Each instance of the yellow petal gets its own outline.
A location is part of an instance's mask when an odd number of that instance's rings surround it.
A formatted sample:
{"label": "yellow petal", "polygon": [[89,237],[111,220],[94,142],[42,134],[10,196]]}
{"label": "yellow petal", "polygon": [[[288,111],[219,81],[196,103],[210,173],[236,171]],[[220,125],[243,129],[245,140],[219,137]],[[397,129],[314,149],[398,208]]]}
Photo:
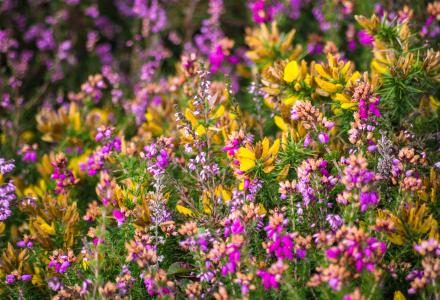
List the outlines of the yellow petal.
{"label": "yellow petal", "polygon": [[83,270],[88,270],[89,266],[89,262],[87,260],[83,260],[82,263]]}
{"label": "yellow petal", "polygon": [[151,112],[146,112],[145,115],[145,119],[150,122],[154,120],[153,115]]}
{"label": "yellow petal", "polygon": [[212,206],[210,198],[211,194],[208,192],[204,192],[202,197],[202,201],[204,212],[210,215],[212,212]]}
{"label": "yellow petal", "polygon": [[244,180],[241,180],[241,181],[239,185],[239,190],[242,190],[240,191],[244,190]]}
{"label": "yellow petal", "polygon": [[241,159],[248,159],[255,160],[255,153],[249,149],[244,147],[241,147],[238,152],[237,155],[238,158]]}
{"label": "yellow petal", "polygon": [[347,62],[341,70],[341,74],[345,77],[346,73],[349,71],[351,64],[351,62]]}
{"label": "yellow petal", "polygon": [[346,86],[350,86],[352,85],[362,76],[360,72],[357,71],[352,74],[352,75],[349,79],[346,85]]}
{"label": "yellow petal", "polygon": [[261,157],[264,159],[266,159],[270,153],[269,152],[269,139],[266,137],[265,137],[262,142],[262,152]]}
{"label": "yellow petal", "polygon": [[190,216],[194,216],[194,215],[193,211],[181,205],[177,204],[176,206],[176,210],[180,213],[184,215]]}
{"label": "yellow petal", "polygon": [[298,96],[294,95],[291,96],[282,100],[285,105],[290,105],[296,102],[298,98]]}
{"label": "yellow petal", "polygon": [[355,109],[357,107],[357,103],[353,102],[349,102],[351,103],[343,103],[341,104],[341,108],[346,109]]}
{"label": "yellow petal", "polygon": [[298,64],[295,60],[290,62],[285,66],[284,72],[284,76],[283,78],[286,82],[290,83],[297,79],[299,76],[299,68]]}
{"label": "yellow petal", "polygon": [[72,125],[73,125],[73,129],[78,132],[81,128],[80,113],[75,103],[72,103],[69,108],[69,120]]}
{"label": "yellow petal", "polygon": [[264,167],[263,170],[266,174],[271,172],[274,168],[274,166],[272,165],[271,165]]}
{"label": "yellow petal", "polygon": [[251,159],[240,159],[240,170],[245,172],[251,169],[255,166],[255,160]]}
{"label": "yellow petal", "polygon": [[280,172],[276,179],[279,181],[284,180],[287,176],[290,168],[290,164],[288,165],[286,165]]}
{"label": "yellow petal", "polygon": [[329,66],[333,68],[336,67],[336,60],[332,54],[330,53],[328,53],[327,58]]}
{"label": "yellow petal", "polygon": [[232,193],[224,189],[223,188],[221,194],[223,199],[225,202],[229,202],[232,198]]}
{"label": "yellow petal", "polygon": [[437,110],[440,105],[440,101],[438,99],[431,95],[432,96],[429,96],[430,103],[434,110]]}
{"label": "yellow petal", "polygon": [[288,131],[288,124],[279,116],[275,116],[274,119],[276,125],[284,132]]}
{"label": "yellow petal", "polygon": [[273,109],[274,109],[275,105],[275,103],[271,101],[271,98],[269,97],[265,97],[263,101],[264,101],[264,103],[268,108]]}
{"label": "yellow petal", "polygon": [[194,115],[193,114],[189,109],[186,109],[185,114],[186,119],[188,119],[191,123],[192,127],[194,128],[198,122]]}
{"label": "yellow petal", "polygon": [[345,103],[353,103],[350,98],[346,95],[341,93],[337,93],[333,98],[333,100],[340,101],[338,102]]}
{"label": "yellow petal", "polygon": [[323,66],[319,64],[315,64],[314,67],[315,71],[321,76],[325,78],[331,78],[331,76],[324,70]]}
{"label": "yellow petal", "polygon": [[206,130],[204,126],[203,125],[199,125],[196,129],[196,133],[200,136],[206,134]]}
{"label": "yellow petal", "polygon": [[403,294],[403,293],[399,291],[395,291],[394,295],[393,300],[406,300],[406,298]]}
{"label": "yellow petal", "polygon": [[384,74],[388,73],[388,69],[385,65],[380,63],[376,60],[373,60],[371,63],[371,67],[373,71],[380,74]]}
{"label": "yellow petal", "polygon": [[279,150],[280,144],[280,140],[278,139],[276,139],[273,144],[269,151],[272,156],[276,156]]}
{"label": "yellow petal", "polygon": [[221,115],[222,117],[225,111],[225,107],[222,105],[220,105],[220,106],[217,110],[215,114],[214,114],[212,118],[215,119],[217,119],[221,117]]}
{"label": "yellow petal", "polygon": [[342,85],[338,84],[334,84],[324,80],[316,76],[315,81],[320,88],[329,93],[333,93],[339,91],[341,88],[342,90]]}
{"label": "yellow petal", "polygon": [[45,220],[40,217],[38,217],[36,221],[42,231],[49,235],[54,235],[55,233],[55,226],[53,222],[51,225],[49,225],[47,224]]}
{"label": "yellow petal", "polygon": [[267,211],[262,203],[259,203],[258,208],[258,213],[261,215],[263,215],[267,213]]}

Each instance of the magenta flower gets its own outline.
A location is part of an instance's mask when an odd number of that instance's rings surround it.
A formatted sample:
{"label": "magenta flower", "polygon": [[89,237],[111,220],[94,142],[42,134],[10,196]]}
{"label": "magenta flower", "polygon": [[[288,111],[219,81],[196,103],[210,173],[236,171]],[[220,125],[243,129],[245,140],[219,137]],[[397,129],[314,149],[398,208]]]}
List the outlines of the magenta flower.
{"label": "magenta flower", "polygon": [[324,144],[328,143],[329,139],[329,138],[328,134],[324,133],[320,133],[318,136],[319,141],[323,144]]}
{"label": "magenta flower", "polygon": [[236,219],[232,225],[231,228],[232,234],[240,234],[244,232],[244,228],[241,223],[240,219]]}
{"label": "magenta flower", "polygon": [[31,280],[33,276],[30,274],[25,274],[21,276],[21,280],[23,281],[27,281]]}
{"label": "magenta flower", "polygon": [[157,164],[160,168],[165,169],[168,165],[169,163],[168,158],[168,154],[166,150],[165,149],[161,149],[160,154],[156,157],[157,163]]}
{"label": "magenta flower", "polygon": [[261,0],[259,0],[251,4],[251,8],[254,22],[259,23],[263,23],[272,21],[274,11],[273,7],[269,6],[266,6],[266,5],[265,1]]}
{"label": "magenta flower", "polygon": [[334,247],[330,248],[326,251],[326,253],[327,257],[330,259],[337,259],[338,257],[341,253],[341,252],[338,248]]}
{"label": "magenta flower", "polygon": [[262,280],[263,285],[266,290],[267,290],[271,288],[277,289],[279,287],[279,283],[277,282],[276,277],[275,275],[265,271],[261,270],[260,269],[257,273],[257,274]]}
{"label": "magenta flower", "polygon": [[118,224],[118,226],[120,226],[124,223],[125,219],[125,215],[119,210],[115,209],[112,214],[113,214],[113,216],[116,220]]}
{"label": "magenta flower", "polygon": [[309,135],[311,134],[307,134],[304,140],[304,146],[305,148],[309,147],[310,143],[311,145],[312,140],[311,136]]}
{"label": "magenta flower", "polygon": [[374,37],[367,33],[366,31],[362,30],[358,32],[358,36],[359,42],[363,45],[372,45],[374,41]]}
{"label": "magenta flower", "polygon": [[209,61],[211,65],[210,71],[213,73],[214,73],[220,68],[222,63],[225,58],[225,54],[223,52],[222,46],[220,45],[218,45],[213,52],[210,53],[209,57]]}
{"label": "magenta flower", "polygon": [[286,259],[291,260],[293,259],[294,249],[294,245],[293,240],[291,236],[287,234],[287,235],[275,237],[274,241],[272,242],[268,248],[269,252],[273,253],[278,259]]}
{"label": "magenta flower", "polygon": [[6,275],[6,282],[7,284],[11,284],[15,282],[15,276],[13,274],[10,274]]}
{"label": "magenta flower", "polygon": [[377,192],[361,192],[360,195],[360,208],[361,212],[365,212],[370,206],[375,206],[378,204],[379,200],[379,196]]}

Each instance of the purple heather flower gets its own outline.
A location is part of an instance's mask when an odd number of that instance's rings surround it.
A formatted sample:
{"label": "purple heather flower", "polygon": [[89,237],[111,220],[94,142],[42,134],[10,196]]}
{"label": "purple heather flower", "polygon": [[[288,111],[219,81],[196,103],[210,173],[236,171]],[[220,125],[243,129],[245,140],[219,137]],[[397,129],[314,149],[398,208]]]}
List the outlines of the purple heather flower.
{"label": "purple heather flower", "polygon": [[11,274],[7,274],[9,275],[6,275],[6,282],[7,284],[11,284],[15,282],[15,275]]}
{"label": "purple heather flower", "polygon": [[304,146],[305,148],[309,147],[310,143],[311,145],[312,140],[311,136],[309,135],[311,134],[307,134],[304,140]]}
{"label": "purple heather flower", "polygon": [[37,160],[37,152],[33,149],[29,148],[27,151],[22,154],[22,157],[23,161],[34,162]]}
{"label": "purple heather flower", "polygon": [[112,214],[113,216],[116,220],[118,224],[118,226],[120,226],[124,223],[125,219],[125,214],[123,214],[120,210],[114,209],[116,210],[113,210]]}
{"label": "purple heather flower", "polygon": [[7,161],[3,158],[0,158],[0,174],[4,174],[3,175],[11,172],[15,167],[14,161],[13,160]]}
{"label": "purple heather flower", "polygon": [[374,41],[374,37],[367,33],[366,31],[362,30],[358,32],[358,36],[359,42],[363,45],[372,45]]}
{"label": "purple heather flower", "polygon": [[63,262],[58,268],[57,272],[61,273],[65,273],[70,266],[71,265],[69,261],[68,262],[67,260]]}
{"label": "purple heather flower", "polygon": [[286,259],[291,260],[293,259],[294,245],[292,237],[290,235],[286,234],[287,235],[280,236],[276,236],[272,242],[270,244],[269,249],[268,247],[269,252],[273,253],[278,259]]}
{"label": "purple heather flower", "polygon": [[320,133],[318,136],[319,141],[323,144],[324,144],[328,143],[329,139],[329,138],[328,134],[324,133]]}
{"label": "purple heather flower", "polygon": [[328,283],[330,287],[334,290],[338,290],[340,286],[340,281],[339,279],[334,277],[334,278],[329,279]]}
{"label": "purple heather flower", "polygon": [[221,29],[220,22],[220,17],[223,11],[224,7],[223,0],[209,0],[209,10],[210,18],[202,21],[202,25],[200,30],[200,34],[196,35],[194,39],[196,45],[198,50],[203,54],[209,57],[211,64],[215,62],[216,66],[214,69],[220,65],[218,63],[221,58],[222,53],[216,53],[216,52],[220,46],[221,41],[224,37],[224,34]]}
{"label": "purple heather flower", "polygon": [[18,246],[16,247],[22,248],[26,248],[24,247],[31,248],[33,247],[33,243],[32,241],[28,241],[27,243],[23,240],[19,241],[18,241],[16,245]]}
{"label": "purple heather flower", "polygon": [[158,0],[150,0],[152,1],[144,0],[134,0],[133,11],[138,17],[143,18],[148,20],[150,24],[151,32],[155,33],[159,32],[166,28],[167,22],[167,18],[165,10],[161,7]]}
{"label": "purple heather flower", "polygon": [[225,58],[225,54],[223,52],[222,46],[218,44],[214,51],[210,53],[209,57],[209,61],[211,66],[210,71],[213,73],[215,73],[220,67]]}
{"label": "purple heather flower", "polygon": [[330,248],[326,251],[326,254],[327,258],[332,259],[337,259],[341,253],[341,252],[338,248],[334,247]]}
{"label": "purple heather flower", "polygon": [[354,51],[356,48],[356,42],[355,40],[352,40],[348,41],[348,50],[350,51]]}
{"label": "purple heather flower", "polygon": [[279,284],[277,280],[275,275],[265,271],[261,270],[260,269],[257,273],[257,274],[262,280],[263,285],[266,290],[267,290],[271,288],[277,289],[279,286]]}
{"label": "purple heather flower", "polygon": [[361,192],[360,195],[360,208],[361,212],[365,212],[370,206],[374,206],[378,204],[379,200],[379,196],[377,192]]}
{"label": "purple heather flower", "polygon": [[237,218],[233,223],[231,227],[231,230],[232,234],[240,234],[244,232],[244,228],[241,223],[240,219]]}
{"label": "purple heather flower", "polygon": [[321,4],[320,6],[317,6],[312,9],[312,13],[316,20],[318,21],[321,31],[325,32],[331,28],[331,23],[326,20],[326,17],[322,9],[323,9]]}
{"label": "purple heather flower", "polygon": [[157,166],[158,166],[163,169],[165,169],[168,165],[169,163],[168,158],[168,154],[166,150],[165,149],[161,149],[160,153],[156,158],[157,162]]}
{"label": "purple heather flower", "polygon": [[342,226],[343,222],[342,218],[338,215],[334,214],[329,214],[328,216],[327,214],[326,220],[329,224],[332,230],[336,230],[340,228]]}
{"label": "purple heather flower", "polygon": [[28,281],[32,279],[33,275],[29,274],[25,274],[21,276],[21,280],[24,281]]}
{"label": "purple heather flower", "polygon": [[48,281],[48,287],[53,291],[57,291],[61,289],[62,285],[62,283],[58,277],[51,277]]}
{"label": "purple heather flower", "polygon": [[302,1],[303,0],[291,0],[290,3],[290,8],[291,8],[289,16],[294,20],[300,19],[299,18],[301,13]]}
{"label": "purple heather flower", "polygon": [[251,4],[252,16],[255,23],[263,23],[272,21],[273,16],[274,12],[274,7],[270,6],[268,6],[264,0],[257,0]]}

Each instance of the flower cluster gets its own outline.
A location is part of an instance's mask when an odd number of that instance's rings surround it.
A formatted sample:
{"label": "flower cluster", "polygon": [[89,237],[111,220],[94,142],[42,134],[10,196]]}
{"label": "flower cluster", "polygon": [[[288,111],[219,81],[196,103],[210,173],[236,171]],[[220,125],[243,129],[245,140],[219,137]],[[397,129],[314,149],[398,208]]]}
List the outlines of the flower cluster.
{"label": "flower cluster", "polygon": [[[334,124],[333,122],[327,120],[326,117],[322,117],[322,115],[319,110],[314,107],[309,101],[297,101],[293,106],[291,112],[291,119],[301,121],[306,129],[311,131],[315,133],[315,137],[320,143],[324,144],[328,143],[329,139],[328,132],[333,128]],[[305,147],[308,147],[313,139],[310,135],[307,135],[304,142]]]}
{"label": "flower cluster", "polygon": [[312,276],[308,284],[314,286],[326,283],[334,290],[341,290],[342,286],[346,283],[347,279],[351,277],[351,273],[354,272],[356,278],[364,270],[375,274],[375,276],[380,276],[379,265],[386,251],[386,246],[384,242],[380,241],[373,237],[369,237],[363,230],[355,227],[346,227],[344,226],[336,232],[327,234],[324,232],[317,233],[314,238],[318,246],[325,249],[325,256],[329,263],[328,267],[318,267],[317,270],[318,273]]}
{"label": "flower cluster", "polygon": [[356,155],[352,155],[347,159],[344,158],[342,162],[345,166],[341,180],[345,187],[344,191],[338,195],[337,199],[338,203],[345,205],[356,202],[361,212],[365,212],[369,207],[378,205],[380,199],[378,192],[374,190],[374,182],[380,179],[380,176],[373,171],[369,170],[367,160],[360,154]]}
{"label": "flower cluster", "polygon": [[78,183],[79,181],[68,167],[68,161],[63,153],[59,153],[56,157],[54,162],[52,162],[53,172],[50,178],[56,181],[55,193],[59,194],[60,193],[65,193],[67,188]]}
{"label": "flower cluster", "polygon": [[73,263],[77,260],[72,250],[68,250],[66,254],[63,250],[55,250],[51,256],[49,257],[50,261],[48,265],[48,268],[53,268],[53,270],[57,273],[65,273],[71,265]]}

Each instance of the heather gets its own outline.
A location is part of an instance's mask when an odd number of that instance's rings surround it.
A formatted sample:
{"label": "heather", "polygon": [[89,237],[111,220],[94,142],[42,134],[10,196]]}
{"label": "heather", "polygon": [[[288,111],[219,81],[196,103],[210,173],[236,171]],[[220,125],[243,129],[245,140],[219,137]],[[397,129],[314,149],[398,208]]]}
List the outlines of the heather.
{"label": "heather", "polygon": [[440,205],[440,91],[440,1],[268,0],[34,0],[30,1],[6,0],[0,2],[0,299],[326,299],[357,300],[390,299],[440,299]]}

